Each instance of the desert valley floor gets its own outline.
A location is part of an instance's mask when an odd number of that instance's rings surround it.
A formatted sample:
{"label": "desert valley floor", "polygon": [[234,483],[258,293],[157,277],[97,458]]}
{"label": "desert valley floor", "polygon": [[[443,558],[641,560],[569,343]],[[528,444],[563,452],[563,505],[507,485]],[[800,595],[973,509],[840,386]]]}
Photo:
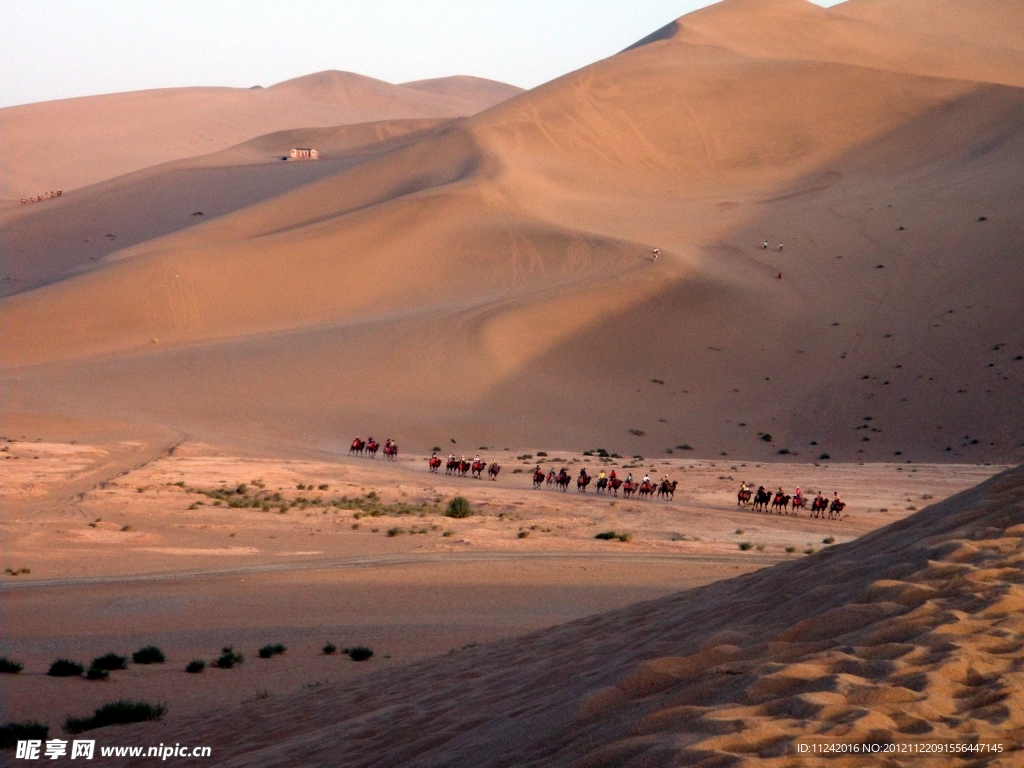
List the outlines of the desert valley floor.
{"label": "desert valley floor", "polygon": [[[53,721],[94,708],[112,696],[169,702],[168,722],[215,707],[232,706],[526,632],[762,568],[852,540],[986,479],[1005,468],[985,465],[815,464],[666,459],[601,459],[567,451],[479,451],[503,465],[497,481],[429,472],[426,455],[400,456],[396,462],[343,455],[284,459],[235,452],[155,430],[117,441],[62,440],[51,423],[32,419],[14,424],[0,451],[0,496],[7,511],[0,549],[3,553],[4,653],[27,663],[24,674],[4,680],[3,719]],[[584,493],[532,487],[532,470],[539,461],[545,467],[611,471],[676,479],[680,485],[672,501]],[[849,505],[840,520],[814,519],[806,512],[773,516],[736,505],[739,482],[840,493]],[[46,677],[46,667],[57,656],[87,660],[112,651],[121,654],[152,643],[169,653],[166,665],[134,666],[105,683]],[[236,669],[185,675],[183,668],[192,659],[213,660],[227,644],[246,654],[248,661]],[[326,642],[375,648],[374,660],[358,665],[320,652]],[[457,494],[467,497],[478,514],[461,520],[445,517],[445,504]],[[287,645],[288,653],[270,660],[257,659],[256,648],[278,641]],[[627,535],[628,541],[594,539],[607,530]]]}

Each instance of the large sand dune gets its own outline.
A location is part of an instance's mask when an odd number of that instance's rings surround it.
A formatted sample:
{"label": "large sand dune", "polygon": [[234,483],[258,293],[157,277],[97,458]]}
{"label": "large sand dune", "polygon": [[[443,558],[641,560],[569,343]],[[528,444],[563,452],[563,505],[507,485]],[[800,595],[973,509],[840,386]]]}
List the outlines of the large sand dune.
{"label": "large sand dune", "polygon": [[[847,460],[1016,460],[1022,456],[1024,352],[1019,294],[1024,285],[1020,166],[1024,156],[1024,90],[1014,87],[1016,42],[1024,36],[1017,14],[983,6],[1003,31],[988,44],[951,4],[936,5],[920,26],[895,27],[891,13],[923,14],[913,3],[849,5],[826,12],[808,3],[733,0],[678,21],[675,30],[700,29],[647,43],[333,173],[214,219],[112,252],[72,278],[9,297],[0,304],[0,356],[18,371],[6,384],[24,408],[132,412],[191,431],[279,438],[336,450],[369,423],[424,448],[450,436],[468,444],[545,444],[653,455],[688,444],[700,454],[764,458],[782,453]],[[743,36],[765,19],[773,20],[808,49]],[[930,57],[893,58],[907,37]],[[1005,74],[982,82],[981,59]],[[334,92],[335,82],[322,77],[309,85]],[[54,202],[71,212],[76,196]],[[943,29],[952,43],[934,44]]]}
{"label": "large sand dune", "polygon": [[522,90],[479,78],[453,77],[402,86],[347,72],[326,71],[285,81],[266,88],[220,88],[198,87],[153,90],[61,100],[0,109],[0,133],[4,138],[5,151],[0,159],[0,199],[15,199],[41,194],[55,189],[74,189],[160,163],[217,151],[272,131],[394,119],[453,117],[474,114]]}
{"label": "large sand dune", "polygon": [[[795,765],[797,741],[918,744],[941,739],[1001,746],[1004,752],[968,755],[978,765],[1016,766],[1021,748],[1021,558],[1024,529],[1024,472],[1018,467],[886,528],[812,557],[510,640],[467,649],[353,681],[223,711],[183,723],[137,727],[117,733],[124,743],[210,744],[219,764],[238,766],[504,766]],[[950,765],[949,756],[891,755],[829,759],[828,765]]]}

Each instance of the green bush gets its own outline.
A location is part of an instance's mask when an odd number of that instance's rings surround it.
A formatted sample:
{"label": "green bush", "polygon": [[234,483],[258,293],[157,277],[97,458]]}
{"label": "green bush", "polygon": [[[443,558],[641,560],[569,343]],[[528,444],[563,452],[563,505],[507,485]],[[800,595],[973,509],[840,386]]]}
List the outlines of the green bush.
{"label": "green bush", "polygon": [[69,717],[65,722],[64,727],[65,732],[72,735],[86,731],[111,725],[133,723],[156,720],[163,716],[166,712],[166,706],[124,700],[120,700],[102,706],[94,711],[92,717],[78,718]]}
{"label": "green bush", "polygon": [[16,747],[19,740],[45,740],[48,735],[49,727],[36,721],[26,721],[20,723],[10,722],[0,727],[0,749],[8,749]]}
{"label": "green bush", "polygon": [[122,670],[126,669],[127,663],[127,657],[118,655],[113,653],[109,653],[103,656],[98,657],[92,661],[91,668],[103,670]]}
{"label": "green bush", "polygon": [[270,658],[275,655],[283,654],[286,650],[286,646],[282,644],[279,643],[275,644],[269,644],[260,648],[258,652],[259,657],[265,659]]}
{"label": "green bush", "polygon": [[796,551],[796,547],[792,546],[789,546],[785,547],[785,552],[788,553],[793,553]]}
{"label": "green bush", "polygon": [[88,669],[86,675],[87,679],[92,680],[107,680],[110,674],[108,670],[99,668],[93,666]]}
{"label": "green bush", "polygon": [[374,654],[373,650],[364,646],[357,646],[355,647],[347,648],[343,650],[343,653],[349,656],[354,661],[362,661],[370,659]]}
{"label": "green bush", "polygon": [[465,497],[457,496],[450,500],[444,515],[453,518],[466,518],[472,516],[474,513],[469,501]]}
{"label": "green bush", "polygon": [[58,659],[50,665],[47,675],[56,677],[64,677],[77,676],[81,675],[84,670],[83,666],[76,662],[66,659]]}
{"label": "green bush", "polygon": [[244,655],[234,651],[232,646],[227,646],[222,649],[222,655],[213,664],[222,669],[229,669],[236,665],[244,662]]}
{"label": "green bush", "polygon": [[739,549],[743,551],[748,551],[753,548],[753,543],[747,541],[739,543]]}
{"label": "green bush", "polygon": [[132,657],[132,661],[137,664],[148,664],[161,663],[165,662],[165,656],[161,649],[155,646],[146,646],[133,653]]}
{"label": "green bush", "polygon": [[829,536],[824,539],[822,543],[828,545],[832,544],[835,542],[835,538],[831,536]]}
{"label": "green bush", "polygon": [[322,651],[324,655],[334,655],[337,651],[337,647],[331,643],[328,642],[323,646]]}
{"label": "green bush", "polygon": [[24,669],[24,665],[20,663],[11,660],[5,656],[0,658],[0,673],[11,674],[16,674],[20,672]]}
{"label": "green bush", "polygon": [[206,666],[205,661],[197,659],[190,662],[185,669],[186,673],[197,674],[203,672]]}

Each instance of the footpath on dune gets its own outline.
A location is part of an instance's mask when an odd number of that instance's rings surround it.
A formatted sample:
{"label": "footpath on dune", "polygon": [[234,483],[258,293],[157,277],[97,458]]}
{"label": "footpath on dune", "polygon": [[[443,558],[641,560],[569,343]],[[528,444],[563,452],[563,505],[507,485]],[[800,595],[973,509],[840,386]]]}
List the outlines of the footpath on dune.
{"label": "footpath on dune", "polygon": [[[122,742],[211,744],[216,764],[236,766],[505,766],[792,765],[796,742],[921,743],[943,739],[1002,746],[1002,753],[967,753],[963,764],[1012,766],[1024,744],[1022,608],[1024,601],[1024,468],[1018,467],[865,537],[808,558],[507,641],[462,650],[342,686],[332,686],[209,715],[172,728],[155,724],[118,732]],[[955,758],[888,755],[886,765],[962,764]],[[828,761],[836,765],[878,765],[879,758],[860,755]]]}

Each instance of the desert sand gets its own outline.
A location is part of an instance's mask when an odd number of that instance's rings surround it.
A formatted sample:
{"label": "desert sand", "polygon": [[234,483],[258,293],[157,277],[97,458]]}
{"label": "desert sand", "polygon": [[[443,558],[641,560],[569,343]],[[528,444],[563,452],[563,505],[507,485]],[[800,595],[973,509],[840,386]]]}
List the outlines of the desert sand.
{"label": "desert sand", "polygon": [[[116,189],[72,191],[7,225],[17,244],[2,278],[13,294],[0,301],[2,388],[29,410],[65,409],[91,417],[116,417],[123,407],[202,438],[207,430],[336,450],[364,424],[378,425],[420,452],[448,436],[470,445],[531,444],[654,455],[687,443],[704,459],[726,454],[765,460],[782,452],[847,461],[1020,461],[1024,355],[1019,308],[1022,93],[1010,76],[986,80],[965,61],[1016,61],[1010,31],[984,46],[932,45],[938,26],[967,35],[952,4],[937,6],[917,44],[933,52],[898,65],[893,24],[850,21],[858,2],[827,10],[802,2],[723,2],[678,23],[731,39],[730,47],[680,34],[625,51],[462,120],[415,131],[359,161],[342,150],[327,174],[254,156],[289,142],[268,140],[220,159],[116,182]],[[788,30],[844,56],[787,58],[746,46],[737,13],[779,15]],[[1017,20],[996,2],[971,11],[1007,31]],[[57,219],[60,248],[37,244],[39,233]],[[845,41],[853,29],[865,45],[853,53]],[[872,50],[890,57],[870,67]],[[912,3],[898,14],[921,14]]]}
{"label": "desert sand", "polygon": [[0,200],[13,200],[58,189],[76,189],[157,164],[216,151],[264,134],[283,129],[332,126],[390,119],[468,116],[521,92],[520,88],[475,77],[454,77],[396,85],[349,72],[325,71],[278,83],[265,88],[173,88],[77,98],[0,109],[0,132],[14,152],[5,152],[0,164]]}
{"label": "desert sand", "polygon": [[[169,722],[123,728],[116,737],[135,743],[209,744],[227,765],[587,765],[1016,765],[1020,758],[1020,579],[1022,471],[1017,468],[878,532],[811,557],[510,640],[480,646],[288,696],[259,700],[175,725]],[[800,761],[792,750],[796,743],[922,744],[942,740],[1000,746],[1003,752],[959,758],[859,756]]]}
{"label": "desert sand", "polygon": [[[33,184],[64,189],[60,199],[0,206],[0,554],[1,652],[24,661],[21,675],[0,675],[0,720],[40,719],[52,726],[121,695],[168,704],[162,721],[102,732],[102,744],[211,744],[216,765],[490,766],[819,765],[799,745],[980,740],[1004,751],[968,755],[960,764],[1015,765],[1021,744],[1019,595],[1024,445],[1024,261],[1024,14],[1008,1],[851,0],[826,10],[803,0],[728,0],[674,21],[624,51],[529,91],[465,76],[393,85],[346,73],[323,72],[261,89],[186,89],[101,96],[0,110],[0,133],[19,149],[0,160],[1,198]],[[643,500],[531,487],[537,464],[677,479],[675,498]],[[842,494],[848,505],[841,520],[767,514],[736,506],[739,482]],[[46,677],[51,660],[127,653],[151,642],[168,652],[165,665],[133,665],[104,682]],[[431,450],[500,461],[497,482],[427,472]],[[368,432],[401,445],[397,462],[348,455],[351,438]],[[901,755],[834,758],[827,765],[950,765],[950,759]],[[239,668],[185,674],[190,659],[212,660],[226,644],[247,654]],[[320,653],[324,643],[373,646],[372,661]],[[443,514],[453,496],[466,496],[477,514],[461,520]],[[282,161],[292,146],[318,146],[318,162]],[[289,647],[271,660],[255,656],[265,642]]]}
{"label": "desert sand", "polygon": [[[429,472],[425,455],[402,457],[396,462],[349,456],[291,460],[233,453],[156,430],[135,440],[103,441],[118,425],[77,425],[82,441],[54,439],[62,424],[36,420],[9,424],[0,455],[3,573],[0,582],[6,628],[2,652],[27,666],[19,676],[4,676],[3,721],[39,720],[54,725],[118,696],[167,703],[170,725],[201,713],[366,675],[476,643],[493,641],[749,572],[846,542],[989,477],[998,467],[931,465],[779,465],[672,460],[647,463],[568,454],[540,458],[549,465],[657,476],[667,474],[680,482],[673,500],[648,500],[532,487],[533,456],[494,453],[504,467],[496,482]],[[767,514],[736,505],[735,492],[742,478],[759,485],[841,489],[849,506],[841,520]],[[169,655],[166,665],[134,666],[105,683],[49,678],[44,672],[58,656],[88,661],[109,652],[124,654],[153,643]],[[197,678],[182,671],[192,658],[212,661],[224,645],[233,645],[250,659],[237,670],[210,670]],[[339,646],[366,644],[379,656],[372,664],[344,664],[320,651],[328,640]],[[444,505],[455,495],[466,495],[477,514],[463,520],[444,516]],[[278,641],[290,649],[272,664],[256,657],[257,648]],[[605,530],[629,535],[627,541],[595,539]]]}

